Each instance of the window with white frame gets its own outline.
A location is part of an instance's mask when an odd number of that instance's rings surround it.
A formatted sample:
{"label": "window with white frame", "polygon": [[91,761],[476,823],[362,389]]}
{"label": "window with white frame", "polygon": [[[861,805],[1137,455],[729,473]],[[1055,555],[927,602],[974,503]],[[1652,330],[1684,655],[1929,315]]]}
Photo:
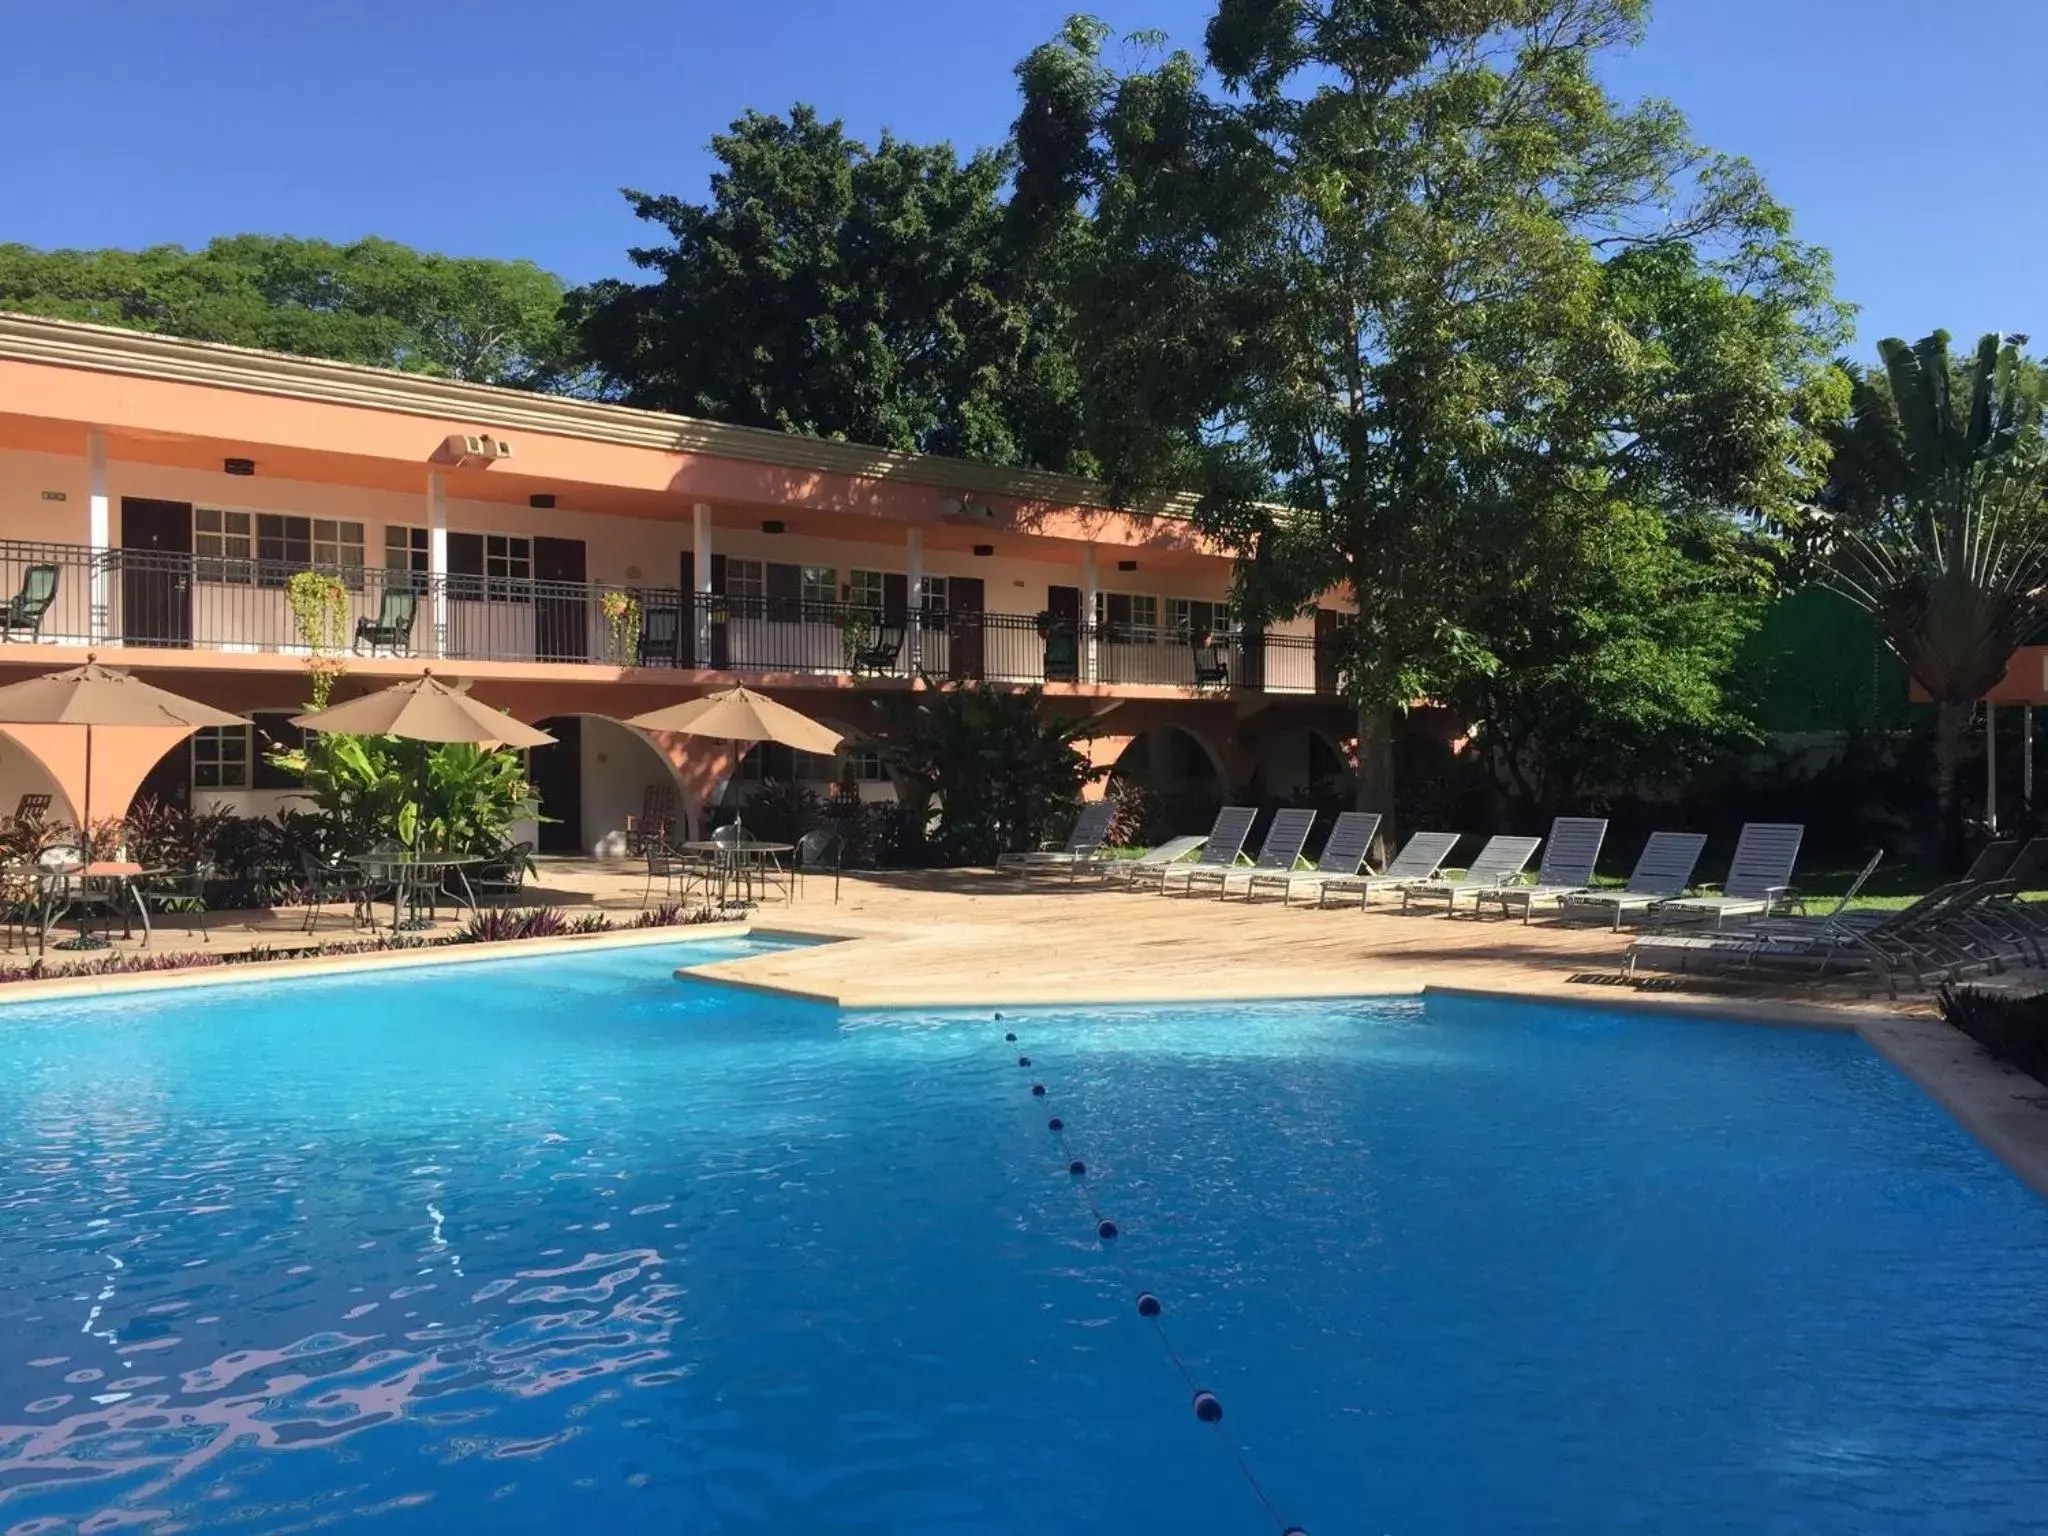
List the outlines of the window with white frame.
{"label": "window with white frame", "polygon": [[887,782],[887,774],[878,752],[872,746],[845,746],[836,754],[793,753],[793,775],[798,781],[835,784],[843,781],[849,775],[857,782]]}
{"label": "window with white frame", "polygon": [[532,577],[531,540],[522,536],[486,535],[484,541],[484,568],[488,595],[494,598],[513,597]]}
{"label": "window with white frame", "polygon": [[190,751],[192,788],[212,790],[248,788],[250,783],[250,727],[243,724],[234,726],[203,727],[192,736]]}
{"label": "window with white frame", "polygon": [[801,568],[801,598],[805,612],[810,613],[819,608],[829,608],[838,602],[837,568],[807,565]]}
{"label": "window with white frame", "polygon": [[257,586],[284,588],[298,571],[316,569],[337,576],[351,589],[361,590],[364,559],[364,526],[358,522],[258,512],[255,517]]}
{"label": "window with white frame", "polygon": [[1160,638],[1158,597],[1147,595],[1097,592],[1096,623],[1104,632],[1104,638],[1112,643],[1154,643]]}
{"label": "window with white frame", "polygon": [[885,577],[881,571],[854,569],[848,572],[847,601],[852,605],[878,611],[884,608]]}
{"label": "window with white frame", "polygon": [[195,579],[208,582],[249,584],[253,579],[254,539],[254,514],[247,512],[195,506],[193,514],[194,537]]}
{"label": "window with white frame", "polygon": [[725,595],[739,604],[757,603],[765,599],[766,593],[765,563],[758,560],[728,558],[725,564]]}
{"label": "window with white frame", "polygon": [[[430,566],[431,533],[427,528],[396,525],[387,525],[384,531],[385,570],[389,573],[406,573],[414,590],[425,590]],[[387,584],[396,590],[404,590],[406,583],[387,578]]]}
{"label": "window with white frame", "polygon": [[1205,600],[1167,598],[1166,603],[1166,623],[1168,631],[1176,639],[1200,641],[1204,635],[1223,636],[1231,632],[1231,620],[1227,604]]}

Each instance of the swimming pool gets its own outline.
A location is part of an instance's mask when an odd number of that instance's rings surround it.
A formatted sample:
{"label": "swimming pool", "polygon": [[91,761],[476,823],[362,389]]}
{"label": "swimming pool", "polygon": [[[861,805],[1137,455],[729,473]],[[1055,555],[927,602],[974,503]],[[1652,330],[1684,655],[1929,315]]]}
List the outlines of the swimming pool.
{"label": "swimming pool", "polygon": [[[1273,1532],[1238,1464],[1308,1532],[2029,1530],[2048,1516],[2048,1209],[1852,1036],[1461,1001],[1068,1010],[989,1015],[851,1014],[673,982],[676,964],[747,951],[737,941],[6,1009],[0,1033],[0,1532],[285,1530]],[[1132,1299],[1137,1286],[1161,1297],[1169,1338],[1226,1416],[1208,1427]],[[1066,1157],[1122,1235],[1100,1242]]]}

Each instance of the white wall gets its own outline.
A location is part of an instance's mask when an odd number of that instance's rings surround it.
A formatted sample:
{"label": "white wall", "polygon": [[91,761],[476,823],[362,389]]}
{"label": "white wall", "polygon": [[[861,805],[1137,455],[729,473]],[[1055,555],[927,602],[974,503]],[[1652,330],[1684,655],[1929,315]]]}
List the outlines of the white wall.
{"label": "white wall", "polygon": [[620,856],[626,852],[626,817],[638,816],[644,806],[646,786],[665,782],[673,786],[679,815],[683,809],[683,794],[665,760],[639,733],[602,716],[583,716],[581,730],[581,796],[582,838],[585,849],[598,856]]}

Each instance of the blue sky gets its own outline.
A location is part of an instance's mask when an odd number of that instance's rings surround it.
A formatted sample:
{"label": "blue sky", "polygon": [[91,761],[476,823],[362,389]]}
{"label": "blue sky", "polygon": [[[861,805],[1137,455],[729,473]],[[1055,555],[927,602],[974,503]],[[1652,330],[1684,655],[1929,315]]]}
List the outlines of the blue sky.
{"label": "blue sky", "polygon": [[[998,139],[1014,114],[1013,63],[1075,7],[1072,0],[597,0],[574,6],[527,0],[234,0],[105,0],[73,5],[15,0],[0,64],[0,238],[47,246],[202,242],[218,232],[285,232],[345,239],[369,232],[460,254],[529,256],[577,281],[620,271],[639,230],[615,192],[623,185],[702,196],[708,137],[749,105],[774,110],[807,99],[867,136],[886,124],[903,136],[971,144]],[[1658,0],[1649,43],[1610,72],[1618,89],[1675,99],[1709,145],[1754,158],[1798,216],[1800,233],[1834,250],[1841,294],[1862,306],[1859,351],[1881,334],[2011,328],[2048,338],[2040,284],[2048,222],[2048,118],[2035,103],[2037,62],[2048,55],[2048,4],[2031,0]],[[1096,0],[1092,9],[1122,30],[1156,26],[1197,47],[1209,0]]]}

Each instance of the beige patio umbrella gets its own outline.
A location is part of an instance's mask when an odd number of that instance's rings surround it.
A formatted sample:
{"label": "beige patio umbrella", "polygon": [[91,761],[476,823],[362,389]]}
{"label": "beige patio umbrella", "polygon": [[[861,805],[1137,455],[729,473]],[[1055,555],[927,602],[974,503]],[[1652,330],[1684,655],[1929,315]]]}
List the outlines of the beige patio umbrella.
{"label": "beige patio umbrella", "polygon": [[836,752],[842,741],[840,734],[796,710],[740,685],[630,718],[625,723],[643,730],[718,738],[740,744],[771,742],[823,756]]}
{"label": "beige patio umbrella", "polygon": [[[203,726],[245,726],[245,718],[184,697],[104,666],[89,655],[85,665],[0,687],[0,726],[46,766],[80,816],[82,832],[90,833],[96,779],[105,798],[117,798],[123,811],[143,779],[167,749]],[[95,763],[96,736],[109,730],[116,734],[100,764]]]}
{"label": "beige patio umbrella", "polygon": [[530,748],[553,744],[556,738],[469,697],[466,692],[438,681],[430,673],[318,712],[294,717],[293,723],[306,729],[335,734],[391,736],[416,741]]}
{"label": "beige patio umbrella", "polygon": [[624,723],[642,730],[723,739],[733,744],[737,757],[740,748],[770,741],[797,750],[828,756],[837,751],[842,741],[841,735],[798,711],[742,686],[734,686],[699,698],[632,717]]}

